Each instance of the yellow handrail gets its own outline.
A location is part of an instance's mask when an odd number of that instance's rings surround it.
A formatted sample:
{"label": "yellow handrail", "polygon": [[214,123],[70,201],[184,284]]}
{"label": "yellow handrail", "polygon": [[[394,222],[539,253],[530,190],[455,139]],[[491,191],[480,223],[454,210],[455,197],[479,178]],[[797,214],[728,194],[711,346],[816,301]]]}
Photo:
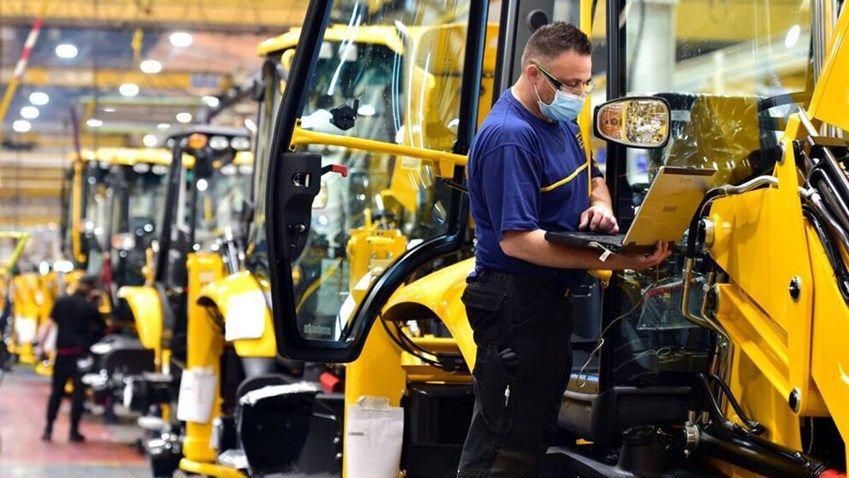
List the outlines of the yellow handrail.
{"label": "yellow handrail", "polygon": [[438,166],[437,171],[438,175],[444,177],[452,177],[455,166],[466,166],[468,160],[467,156],[452,153],[405,145],[401,145],[374,140],[310,131],[296,126],[292,135],[291,146],[316,144],[340,146],[363,151],[368,151],[417,158],[436,162]]}

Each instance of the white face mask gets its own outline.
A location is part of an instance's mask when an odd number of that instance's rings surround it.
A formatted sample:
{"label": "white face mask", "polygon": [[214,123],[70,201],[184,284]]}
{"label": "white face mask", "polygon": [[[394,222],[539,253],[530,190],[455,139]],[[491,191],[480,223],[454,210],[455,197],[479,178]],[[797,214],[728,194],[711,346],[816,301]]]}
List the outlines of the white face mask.
{"label": "white face mask", "polygon": [[575,121],[583,107],[585,97],[564,92],[558,89],[555,90],[555,96],[551,103],[547,104],[542,101],[539,95],[536,85],[534,85],[535,92],[538,98],[538,103],[541,113],[553,121],[561,122],[568,121]]}

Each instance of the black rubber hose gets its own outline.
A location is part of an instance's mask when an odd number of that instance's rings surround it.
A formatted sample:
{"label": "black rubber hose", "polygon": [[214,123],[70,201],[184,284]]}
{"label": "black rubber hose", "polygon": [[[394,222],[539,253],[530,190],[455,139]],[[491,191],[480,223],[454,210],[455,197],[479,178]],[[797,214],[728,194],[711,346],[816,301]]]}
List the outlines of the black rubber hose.
{"label": "black rubber hose", "polygon": [[826,230],[823,225],[824,219],[820,217],[820,213],[808,205],[803,205],[802,210],[804,216],[808,219],[823,245],[828,259],[838,280],[837,285],[845,301],[849,301],[849,273],[838,249],[835,245],[833,240]]}
{"label": "black rubber hose", "polygon": [[799,452],[794,452],[790,450],[778,450],[774,447],[766,447],[756,439],[747,439],[711,429],[700,429],[698,440],[698,452],[719,459],[765,476],[773,478],[818,478],[827,467],[820,461]]}

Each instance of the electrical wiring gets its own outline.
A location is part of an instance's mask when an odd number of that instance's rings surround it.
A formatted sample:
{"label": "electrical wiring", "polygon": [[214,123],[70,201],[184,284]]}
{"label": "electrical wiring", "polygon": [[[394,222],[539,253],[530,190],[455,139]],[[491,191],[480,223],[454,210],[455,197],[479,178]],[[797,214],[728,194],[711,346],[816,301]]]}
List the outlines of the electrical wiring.
{"label": "electrical wiring", "polygon": [[[377,320],[381,323],[388,336],[393,343],[403,350],[427,364],[442,369],[446,368],[438,361],[425,356],[422,353],[433,355],[433,353],[426,350],[412,342],[400,329],[396,324],[397,335],[391,331],[387,323],[380,315]],[[406,342],[398,336],[399,335],[405,338]]]}
{"label": "electrical wiring", "polygon": [[[586,387],[588,374],[585,373],[593,358],[601,349],[606,342],[605,336],[610,329],[617,323],[637,310],[643,303],[648,293],[658,284],[663,281],[660,279],[649,284],[637,302],[628,310],[614,319],[603,329],[599,335],[599,339],[594,349],[589,353],[585,362],[577,374],[577,378],[579,383],[578,387],[582,388]],[[582,381],[582,376],[584,377]]]}

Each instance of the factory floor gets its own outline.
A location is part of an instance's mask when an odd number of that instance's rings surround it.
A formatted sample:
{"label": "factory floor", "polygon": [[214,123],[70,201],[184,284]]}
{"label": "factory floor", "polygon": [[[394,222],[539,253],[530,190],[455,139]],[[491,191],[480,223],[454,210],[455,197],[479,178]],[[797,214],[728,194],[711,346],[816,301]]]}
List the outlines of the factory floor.
{"label": "factory floor", "polygon": [[138,442],[142,437],[142,431],[135,425],[133,416],[122,415],[117,424],[106,424],[102,416],[96,413],[85,413],[80,429],[87,439],[85,443],[72,443],[67,440],[70,402],[65,399],[54,429],[52,442],[41,442],[40,436],[44,426],[46,402],[49,394],[49,378],[37,375],[28,367],[18,366],[3,374],[0,384],[0,477],[7,478],[141,478],[151,476],[145,458],[139,451]]}

